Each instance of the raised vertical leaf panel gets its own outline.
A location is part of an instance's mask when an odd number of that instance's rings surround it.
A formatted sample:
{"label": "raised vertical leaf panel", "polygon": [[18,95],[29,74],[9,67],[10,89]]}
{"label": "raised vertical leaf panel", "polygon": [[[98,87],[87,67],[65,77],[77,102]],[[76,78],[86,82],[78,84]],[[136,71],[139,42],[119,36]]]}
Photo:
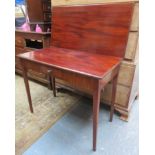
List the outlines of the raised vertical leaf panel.
{"label": "raised vertical leaf panel", "polygon": [[83,51],[90,53],[96,53],[120,57],[124,58],[128,36],[131,23],[132,16],[134,5],[133,3],[118,3],[120,4],[96,5],[74,6],[57,6],[52,8],[52,38],[51,42],[52,46]]}

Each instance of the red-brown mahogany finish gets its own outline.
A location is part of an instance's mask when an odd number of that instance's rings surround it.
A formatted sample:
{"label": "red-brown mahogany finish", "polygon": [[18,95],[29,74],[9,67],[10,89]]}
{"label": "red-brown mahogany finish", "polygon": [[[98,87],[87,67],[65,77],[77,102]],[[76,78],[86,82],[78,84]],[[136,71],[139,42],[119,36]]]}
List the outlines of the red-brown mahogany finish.
{"label": "red-brown mahogany finish", "polygon": [[103,4],[79,6],[62,6],[58,7],[58,6],[52,8],[52,38],[51,42],[52,46],[55,46],[70,49],[80,50],[89,52],[94,53],[98,53],[107,55],[111,55],[120,57],[124,57],[125,50],[127,41],[129,28],[132,16],[133,10],[133,3],[121,3],[117,4],[109,4],[103,5]]}
{"label": "red-brown mahogany finish", "polygon": [[111,108],[110,121],[112,121],[112,117],[114,112],[114,103],[115,99],[117,78],[120,64],[125,52],[126,44],[128,36],[129,27],[133,10],[133,3],[122,3],[118,4],[100,5],[84,6],[54,7],[52,10],[53,17],[52,20],[52,47],[39,50],[19,55],[20,61],[23,68],[23,72],[25,83],[27,93],[31,112],[33,112],[32,102],[29,88],[27,75],[27,71],[30,67],[37,70],[38,67],[42,68],[43,71],[51,74],[52,79],[51,79],[54,92],[54,96],[56,96],[55,85],[54,78],[59,78],[63,80],[72,84],[75,88],[79,88],[79,87],[83,89],[88,88],[93,96],[93,150],[96,150],[98,118],[99,113],[100,99],[100,93],[106,84],[112,80],[113,86],[112,101]]}
{"label": "red-brown mahogany finish", "polygon": [[54,47],[49,47],[51,48],[46,48],[39,50],[34,51],[25,53],[20,55],[19,56],[25,59],[31,60],[37,62],[50,66],[57,68],[64,69],[62,70],[70,71],[88,76],[100,79],[102,79],[106,73],[110,70],[111,70],[120,63],[121,59],[122,58],[117,57],[98,54],[92,53],[82,52],[84,51],[66,49]]}
{"label": "red-brown mahogany finish", "polygon": [[[30,67],[36,69],[39,67],[48,72],[51,71],[53,91],[54,96],[56,96],[55,83],[55,78],[58,78],[70,83],[77,88],[81,88],[83,89],[88,88],[93,96],[93,150],[96,150],[97,135],[98,117],[99,113],[100,97],[100,93],[104,86],[118,75],[119,68],[122,58],[112,56],[108,56],[101,54],[88,53],[86,52],[64,49],[62,48],[52,47],[50,48],[43,49],[21,54],[19,55],[21,63],[23,70],[23,75],[24,79],[31,112],[33,112],[32,102],[29,87],[27,75],[27,71]],[[117,89],[113,89],[113,94],[110,119],[112,122],[112,118],[114,111],[114,103],[116,90]],[[116,88],[116,82],[113,82],[115,88]]]}

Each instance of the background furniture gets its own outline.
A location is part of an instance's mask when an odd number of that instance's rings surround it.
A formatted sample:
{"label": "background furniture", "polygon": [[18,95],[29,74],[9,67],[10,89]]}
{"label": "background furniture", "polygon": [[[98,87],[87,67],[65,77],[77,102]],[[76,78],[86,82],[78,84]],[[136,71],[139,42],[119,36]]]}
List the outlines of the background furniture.
{"label": "background furniture", "polygon": [[28,15],[29,19],[29,23],[32,31],[35,30],[36,24],[37,24],[41,27],[44,32],[51,31],[48,29],[51,29],[51,1],[49,0],[26,0],[27,10]]}
{"label": "background furniture", "polygon": [[[34,50],[43,48],[48,47],[50,46],[51,38],[51,34],[50,32],[46,32],[38,33],[29,31],[31,32],[28,32],[24,31],[16,30],[15,35],[15,71],[20,74],[22,73],[22,71],[21,66],[19,62],[19,58],[16,56],[19,54],[27,52]],[[36,80],[47,84],[48,82],[48,75],[43,72],[41,67],[39,70],[37,72],[31,69],[28,72],[28,76],[31,78]]]}
{"label": "background furniture", "polygon": [[[49,47],[51,42],[50,40],[51,38],[51,33],[46,31],[50,31],[48,30],[51,29],[51,1],[49,0],[25,0],[26,5],[25,5],[29,19],[29,23],[31,30],[32,31],[24,31],[17,29],[16,28],[15,34],[15,69],[16,73],[17,73],[21,74],[22,70],[20,65],[19,60],[16,56],[17,55],[21,53],[29,52],[29,51],[42,48]],[[36,72],[31,69],[29,70],[29,74],[28,76],[32,79],[34,79],[38,81],[46,84],[49,83],[48,76],[48,75],[43,72],[41,68]],[[42,28],[43,32],[37,33],[39,32],[35,32],[36,24],[37,24]]]}
{"label": "background furniture", "polygon": [[[139,71],[138,62],[138,50],[139,52],[138,45],[139,24],[139,2],[138,0],[62,0],[56,1],[58,0],[52,0],[52,4],[53,6],[57,6],[66,5],[66,6],[88,4],[100,3],[105,4],[121,2],[130,2],[132,1],[134,4],[134,10],[132,18],[132,23],[131,21],[129,36],[124,58],[123,62],[122,62],[119,74],[117,86],[116,101],[116,105],[115,109],[121,114],[120,118],[126,121],[127,121],[129,116],[132,105],[132,104],[134,100],[138,94],[138,69]],[[111,84],[109,84],[105,89],[101,96],[101,102],[103,103],[110,104],[111,94]],[[64,85],[69,86],[69,84],[59,80],[58,82],[63,84]]]}

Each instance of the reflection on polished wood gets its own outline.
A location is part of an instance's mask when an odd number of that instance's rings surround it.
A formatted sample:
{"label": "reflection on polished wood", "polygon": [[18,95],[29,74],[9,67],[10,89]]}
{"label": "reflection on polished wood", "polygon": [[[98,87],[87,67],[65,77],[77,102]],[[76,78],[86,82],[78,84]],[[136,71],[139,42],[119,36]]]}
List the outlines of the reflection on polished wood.
{"label": "reflection on polished wood", "polygon": [[125,53],[126,46],[128,38],[128,34],[130,27],[131,19],[133,12],[133,3],[119,3],[117,4],[97,5],[74,6],[66,6],[64,7],[60,6],[52,8],[52,16],[53,14],[52,23],[52,37],[51,42],[52,46],[60,47],[69,49],[80,50],[90,53],[100,53],[100,54],[116,56],[120,57],[124,57]]}
{"label": "reflection on polished wood", "polygon": [[120,57],[110,56],[92,53],[88,53],[81,51],[77,50],[63,49],[65,48],[49,47],[51,48],[46,48],[39,50],[34,51],[25,53],[20,55],[20,57],[40,63],[45,64],[43,65],[51,66],[57,68],[63,69],[67,71],[69,71],[80,74],[93,77],[99,79],[103,78],[105,74],[109,71],[109,69],[113,68],[116,66],[117,66],[121,59]]}

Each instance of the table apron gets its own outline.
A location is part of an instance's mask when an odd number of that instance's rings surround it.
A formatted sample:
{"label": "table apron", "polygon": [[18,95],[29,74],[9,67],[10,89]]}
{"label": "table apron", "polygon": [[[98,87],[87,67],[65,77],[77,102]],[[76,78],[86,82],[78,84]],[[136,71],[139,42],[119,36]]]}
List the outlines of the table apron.
{"label": "table apron", "polygon": [[73,86],[73,88],[85,91],[91,94],[94,92],[94,85],[95,85],[97,80],[91,77],[86,76],[76,73],[69,71],[65,71],[67,70],[60,69],[50,66],[49,66],[35,62],[29,61],[30,60],[21,59],[22,66],[28,71],[30,70],[37,71],[35,72],[40,71],[46,74],[47,74],[50,69],[53,77],[63,80],[68,83],[72,86]]}
{"label": "table apron", "polygon": [[68,71],[61,69],[56,68],[51,66],[49,66],[35,62],[29,61],[30,60],[21,59],[22,66],[28,71],[29,70],[40,71],[46,74],[47,74],[49,70],[53,71],[51,73],[53,77],[63,80],[68,83],[76,89],[83,90],[85,93],[85,91],[91,94],[93,94],[95,86],[99,81],[99,83],[101,89],[108,83],[117,75],[119,68],[119,66],[116,67],[109,72],[101,79],[97,79],[87,76],[72,72],[73,71]]}

